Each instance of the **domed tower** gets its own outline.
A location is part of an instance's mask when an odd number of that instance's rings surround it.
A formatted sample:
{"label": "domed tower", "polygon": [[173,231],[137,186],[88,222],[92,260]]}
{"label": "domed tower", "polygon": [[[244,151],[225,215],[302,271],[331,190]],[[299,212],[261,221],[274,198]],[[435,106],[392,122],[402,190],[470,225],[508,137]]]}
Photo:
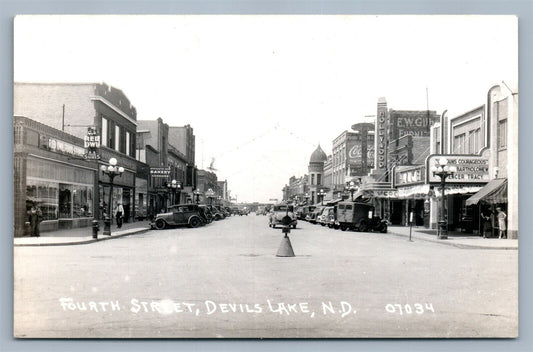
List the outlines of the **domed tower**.
{"label": "domed tower", "polygon": [[319,199],[318,194],[324,182],[324,162],[327,161],[327,156],[320,146],[319,144],[316,149],[311,155],[308,167],[308,177],[309,195],[311,204],[317,203]]}

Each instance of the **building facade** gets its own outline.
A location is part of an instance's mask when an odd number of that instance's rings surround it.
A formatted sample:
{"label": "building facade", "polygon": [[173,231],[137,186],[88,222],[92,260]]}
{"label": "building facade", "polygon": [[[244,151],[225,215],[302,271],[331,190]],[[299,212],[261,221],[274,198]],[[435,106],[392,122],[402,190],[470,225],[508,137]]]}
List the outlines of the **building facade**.
{"label": "building facade", "polygon": [[170,126],[168,135],[169,143],[185,156],[185,177],[183,187],[183,192],[187,194],[187,197],[192,197],[194,191],[197,187],[196,181],[197,175],[196,177],[197,170],[195,160],[195,137],[193,128],[188,124],[184,126]]}
{"label": "building facade", "polygon": [[327,160],[327,156],[320,146],[319,144],[316,150],[312,154],[308,166],[308,179],[307,183],[309,191],[308,192],[308,196],[310,200],[310,204],[315,204],[322,200],[324,196],[319,196],[320,191],[327,192],[324,185],[324,164]]}
{"label": "building facade", "polygon": [[[113,158],[117,159],[117,165],[124,167],[125,171],[120,177],[115,178],[112,197],[114,208],[120,201],[124,208],[124,219],[127,223],[135,218],[135,210],[134,201],[137,165],[135,158],[136,132],[137,122],[136,110],[122,91],[104,83],[67,84],[63,83],[27,83],[15,82],[14,87],[14,112],[16,116],[24,116],[38,123],[51,129],[50,133],[56,137],[48,136],[43,132],[43,141],[48,138],[49,150],[60,150],[64,148],[71,150],[77,149],[79,140],[83,141],[89,128],[93,128],[100,138],[99,160],[93,160],[94,167],[98,168],[102,165],[108,165],[109,159]],[[104,210],[107,210],[110,188],[110,181],[108,177],[96,172],[96,180],[91,191],[91,198],[94,204],[91,217],[102,220]],[[74,193],[80,193],[72,187],[58,190],[58,196],[74,204]],[[69,210],[68,202],[64,201],[64,206],[58,210],[58,219],[65,219],[76,210]],[[57,227],[68,227],[85,226],[88,222],[72,221],[58,221]],[[42,172],[52,165],[35,166]],[[68,139],[67,144],[60,139]],[[60,134],[51,131],[60,131]]]}

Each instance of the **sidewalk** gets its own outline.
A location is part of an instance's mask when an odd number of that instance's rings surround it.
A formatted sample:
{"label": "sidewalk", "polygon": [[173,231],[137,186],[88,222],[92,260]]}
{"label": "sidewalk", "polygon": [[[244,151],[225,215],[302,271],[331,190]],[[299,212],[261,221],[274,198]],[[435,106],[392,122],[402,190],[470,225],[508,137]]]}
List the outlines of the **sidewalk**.
{"label": "sidewalk", "polygon": [[[454,246],[460,248],[494,249],[505,250],[518,250],[518,239],[483,238],[479,236],[452,231],[448,232],[448,239],[443,240],[437,239],[437,230],[433,230],[419,227],[413,227],[411,237],[413,241],[422,240],[441,244]],[[405,226],[388,226],[388,233],[396,236],[409,237],[410,228]]]}
{"label": "sidewalk", "polygon": [[107,236],[103,235],[103,221],[100,221],[100,228],[97,239],[93,239],[92,234],[92,227],[85,227],[81,228],[57,230],[57,231],[42,232],[39,237],[31,237],[27,236],[14,238],[14,246],[50,246],[84,244],[111,239],[144,232],[150,229],[149,222],[147,221],[142,221],[123,224],[122,228],[118,229],[114,223],[111,227],[111,235]]}

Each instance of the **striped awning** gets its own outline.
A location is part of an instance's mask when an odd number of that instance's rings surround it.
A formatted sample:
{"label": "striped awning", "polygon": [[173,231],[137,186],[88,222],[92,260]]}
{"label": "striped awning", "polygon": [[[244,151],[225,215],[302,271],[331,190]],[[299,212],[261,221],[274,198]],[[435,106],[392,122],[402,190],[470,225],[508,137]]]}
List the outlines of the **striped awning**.
{"label": "striped awning", "polygon": [[507,179],[494,179],[487,184],[480,190],[475,194],[466,200],[466,206],[477,204],[480,202],[488,204],[507,203]]}

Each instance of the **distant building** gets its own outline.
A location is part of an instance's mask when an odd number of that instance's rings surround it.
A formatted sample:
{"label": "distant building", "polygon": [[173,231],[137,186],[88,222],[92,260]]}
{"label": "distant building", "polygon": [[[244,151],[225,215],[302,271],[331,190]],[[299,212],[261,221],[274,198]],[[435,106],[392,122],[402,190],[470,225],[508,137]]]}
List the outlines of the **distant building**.
{"label": "distant building", "polygon": [[308,183],[309,195],[310,203],[315,204],[321,200],[319,194],[320,190],[326,191],[323,181],[324,175],[324,164],[327,160],[327,156],[320,146],[319,144],[316,149],[311,155],[308,167]]}
{"label": "distant building", "polygon": [[[202,203],[209,203],[215,199],[216,199],[218,192],[218,184],[217,175],[213,172],[199,169],[197,172],[197,189],[200,191],[199,200]],[[213,196],[209,199],[209,190],[213,190]]]}
{"label": "distant building", "polygon": [[196,188],[196,181],[195,146],[195,137],[193,128],[189,125],[183,126],[170,126],[168,136],[169,140],[169,144],[175,147],[177,151],[184,155],[186,164],[184,186],[184,192],[191,195]]}

